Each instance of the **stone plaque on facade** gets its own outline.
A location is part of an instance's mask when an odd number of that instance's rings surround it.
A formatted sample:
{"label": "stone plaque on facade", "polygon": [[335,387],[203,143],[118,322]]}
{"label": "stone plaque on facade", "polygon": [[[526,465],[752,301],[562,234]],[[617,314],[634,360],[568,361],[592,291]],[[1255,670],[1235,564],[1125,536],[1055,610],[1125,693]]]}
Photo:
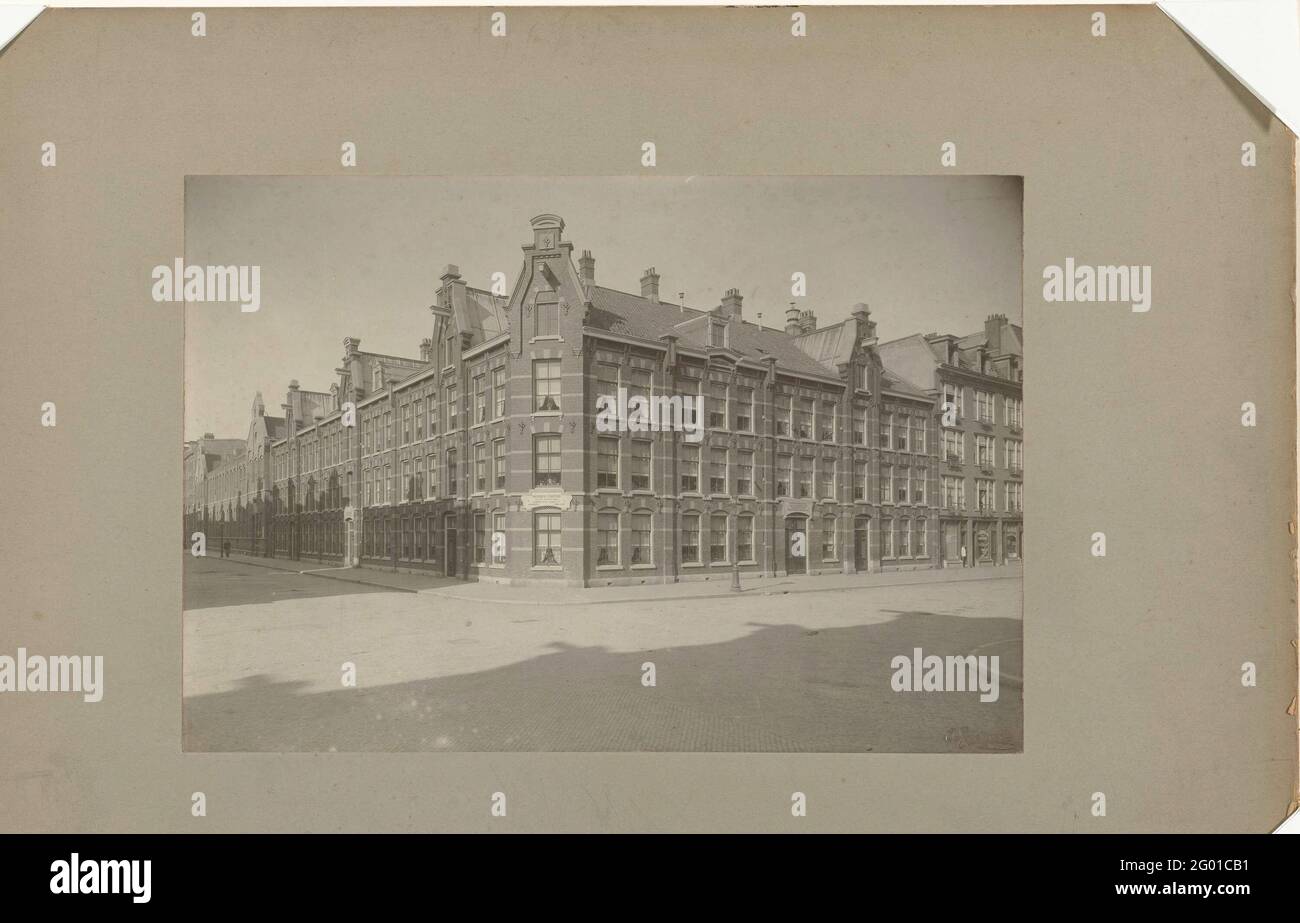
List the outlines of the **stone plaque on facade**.
{"label": "stone plaque on facade", "polygon": [[524,493],[520,498],[520,509],[526,511],[542,508],[552,508],[567,509],[571,506],[572,496],[561,488],[555,487],[540,487]]}

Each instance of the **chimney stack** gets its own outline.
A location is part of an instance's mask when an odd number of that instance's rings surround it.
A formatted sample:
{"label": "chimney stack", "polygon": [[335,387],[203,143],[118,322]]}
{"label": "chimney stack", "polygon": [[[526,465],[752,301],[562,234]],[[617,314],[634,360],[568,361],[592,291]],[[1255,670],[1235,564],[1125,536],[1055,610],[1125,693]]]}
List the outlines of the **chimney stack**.
{"label": "chimney stack", "polygon": [[814,312],[810,310],[803,310],[799,316],[799,321],[802,333],[810,333],[818,329]]}
{"label": "chimney stack", "polygon": [[660,277],[653,266],[644,272],[641,278],[641,297],[649,300],[655,303],[659,303],[659,283]]}
{"label": "chimney stack", "polygon": [[985,328],[987,347],[991,356],[998,356],[1004,354],[1003,341],[1003,334],[1008,322],[1006,316],[1002,314],[992,314],[986,319]]}
{"label": "chimney stack", "polygon": [[420,344],[420,351],[421,361],[427,363],[432,361],[433,343],[432,338],[423,338]]}
{"label": "chimney stack", "polygon": [[799,335],[802,331],[800,320],[800,313],[794,302],[791,302],[786,310],[786,319],[785,330],[788,335],[795,336]]}
{"label": "chimney stack", "polygon": [[581,279],[587,284],[591,285],[595,283],[595,260],[589,250],[584,250],[579,260],[579,271]]}
{"label": "chimney stack", "polygon": [[863,302],[854,305],[852,316],[856,324],[857,341],[872,340],[876,339],[876,323],[870,320],[869,306]]}
{"label": "chimney stack", "polygon": [[727,290],[722,300],[720,308],[720,312],[723,316],[734,318],[738,321],[742,319],[742,297],[737,288],[732,288]]}

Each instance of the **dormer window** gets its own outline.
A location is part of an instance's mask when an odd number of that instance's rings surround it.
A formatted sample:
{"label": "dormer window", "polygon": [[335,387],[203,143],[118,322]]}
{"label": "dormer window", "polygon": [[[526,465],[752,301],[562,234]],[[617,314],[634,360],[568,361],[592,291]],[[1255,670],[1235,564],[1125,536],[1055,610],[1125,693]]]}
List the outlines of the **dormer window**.
{"label": "dormer window", "polygon": [[710,346],[719,347],[723,347],[727,345],[726,339],[727,324],[721,320],[710,320],[709,343]]}
{"label": "dormer window", "polygon": [[382,367],[376,366],[373,371],[372,380],[372,390],[376,392],[382,389],[383,384],[382,379]]}

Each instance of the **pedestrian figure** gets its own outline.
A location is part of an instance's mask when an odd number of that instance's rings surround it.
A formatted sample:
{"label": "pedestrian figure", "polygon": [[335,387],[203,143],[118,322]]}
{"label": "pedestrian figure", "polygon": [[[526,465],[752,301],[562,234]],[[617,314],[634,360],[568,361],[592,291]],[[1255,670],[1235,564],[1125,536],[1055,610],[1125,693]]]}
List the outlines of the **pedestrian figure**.
{"label": "pedestrian figure", "polygon": [[965,545],[962,545],[960,552],[962,564],[963,568],[964,567],[968,566],[967,561],[967,549]]}
{"label": "pedestrian figure", "polygon": [[222,557],[227,559],[230,555],[230,544],[229,540],[224,540],[222,544]]}

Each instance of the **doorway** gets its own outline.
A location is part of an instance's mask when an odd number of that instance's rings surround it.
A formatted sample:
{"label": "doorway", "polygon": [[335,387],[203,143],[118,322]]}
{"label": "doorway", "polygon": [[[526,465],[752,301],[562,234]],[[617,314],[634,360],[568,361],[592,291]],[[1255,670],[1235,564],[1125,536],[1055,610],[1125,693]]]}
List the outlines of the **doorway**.
{"label": "doorway", "polygon": [[860,573],[868,572],[869,567],[868,541],[870,516],[859,516],[854,518],[854,557],[856,571]]}
{"label": "doorway", "polygon": [[806,517],[798,516],[788,516],[785,521],[785,546],[786,574],[807,574],[808,537],[806,523]]}

